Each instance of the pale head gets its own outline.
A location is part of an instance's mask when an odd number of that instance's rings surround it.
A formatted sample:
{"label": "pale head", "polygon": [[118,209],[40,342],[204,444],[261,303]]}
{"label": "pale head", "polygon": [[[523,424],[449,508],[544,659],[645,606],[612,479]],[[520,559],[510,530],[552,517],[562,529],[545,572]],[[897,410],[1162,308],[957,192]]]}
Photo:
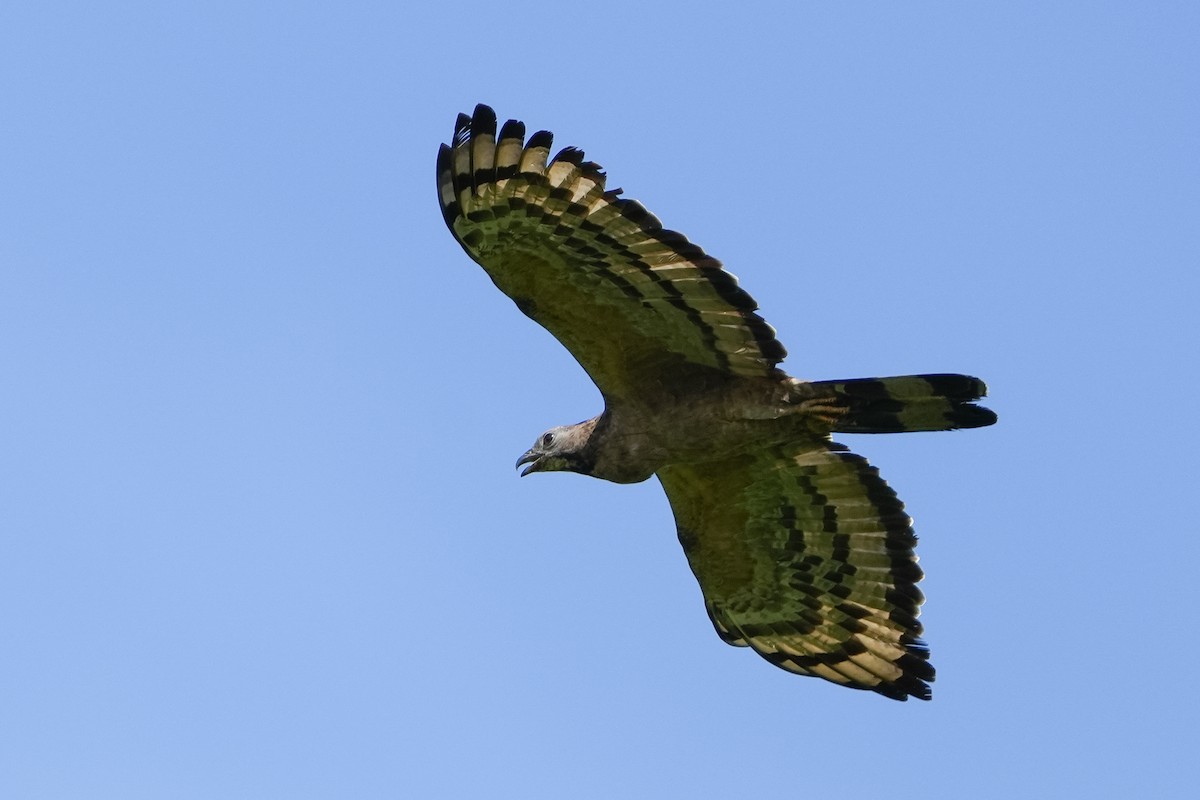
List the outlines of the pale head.
{"label": "pale head", "polygon": [[535,472],[560,471],[570,471],[590,475],[595,464],[595,456],[592,448],[587,447],[594,429],[595,419],[573,425],[553,427],[539,436],[532,447],[517,460],[516,466],[529,465],[521,472],[522,476]]}

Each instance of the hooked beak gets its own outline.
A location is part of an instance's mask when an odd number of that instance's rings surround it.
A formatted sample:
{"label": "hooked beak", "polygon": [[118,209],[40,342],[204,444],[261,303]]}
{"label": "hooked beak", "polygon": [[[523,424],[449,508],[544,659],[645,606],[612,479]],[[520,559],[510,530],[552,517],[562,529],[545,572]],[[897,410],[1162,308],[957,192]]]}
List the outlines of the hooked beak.
{"label": "hooked beak", "polygon": [[530,449],[521,456],[516,462],[515,467],[519,467],[524,464],[530,464],[521,473],[521,477],[540,470],[540,461],[544,454],[539,452],[535,449]]}

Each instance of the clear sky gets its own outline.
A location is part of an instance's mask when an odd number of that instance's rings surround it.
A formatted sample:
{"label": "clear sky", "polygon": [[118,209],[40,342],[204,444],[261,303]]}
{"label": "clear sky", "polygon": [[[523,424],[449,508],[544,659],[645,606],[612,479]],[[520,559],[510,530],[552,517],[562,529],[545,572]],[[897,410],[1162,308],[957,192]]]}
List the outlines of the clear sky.
{"label": "clear sky", "polygon": [[[1197,785],[1197,491],[1200,220],[1200,6],[1193,2],[923,3],[6,3],[0,9],[0,795],[13,798],[1186,797]],[[791,353],[786,368],[808,379],[962,370],[988,380],[999,426],[949,434],[843,438],[880,468],[914,514],[927,581],[924,619],[938,674],[932,703],[902,703],[783,673],[713,634],[657,482],[622,487],[568,474],[518,478],[512,463],[542,429],[597,414],[600,396],[568,354],[491,285],[445,230],[435,200],[434,160],[458,113],[481,101],[586,150],[611,180],[738,273]]]}

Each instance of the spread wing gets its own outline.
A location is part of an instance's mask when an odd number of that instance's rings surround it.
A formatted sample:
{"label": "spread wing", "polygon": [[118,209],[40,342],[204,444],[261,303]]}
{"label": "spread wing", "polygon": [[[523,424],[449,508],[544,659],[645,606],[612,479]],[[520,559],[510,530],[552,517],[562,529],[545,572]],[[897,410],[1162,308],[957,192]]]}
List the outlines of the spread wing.
{"label": "spread wing", "polygon": [[923,577],[913,550],[916,539],[901,501],[865,460],[835,444],[808,444],[710,463],[671,466],[658,472],[676,518],[680,538],[718,634],[730,644],[750,647],[780,668],[903,700],[910,696],[929,700],[933,674],[917,617],[924,597],[915,584]]}
{"label": "spread wing", "polygon": [[459,115],[452,145],[442,145],[438,159],[438,192],[447,225],[468,254],[486,270],[494,282],[527,315],[548,329],[576,358],[607,397],[625,400],[664,380],[681,386],[716,372],[750,376],[767,376],[786,353],[773,331],[755,311],[756,303],[716,261],[680,234],[666,229],[638,203],[618,196],[620,190],[608,190],[600,166],[584,160],[582,151],[568,147],[547,162],[553,135],[542,130],[525,141],[523,123],[509,120],[496,136],[496,117],[490,107],[479,105],[472,116]]}

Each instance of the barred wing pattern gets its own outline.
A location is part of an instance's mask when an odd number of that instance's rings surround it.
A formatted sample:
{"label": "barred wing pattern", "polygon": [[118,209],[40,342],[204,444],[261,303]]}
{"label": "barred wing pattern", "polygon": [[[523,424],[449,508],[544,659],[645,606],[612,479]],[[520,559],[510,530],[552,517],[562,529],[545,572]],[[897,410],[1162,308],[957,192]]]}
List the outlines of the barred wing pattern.
{"label": "barred wing pattern", "polygon": [[702,589],[709,615],[719,635],[729,644],[749,646],[775,665],[796,673],[821,677],[842,685],[874,691],[894,699],[929,698],[934,673],[917,618],[924,597],[916,585],[923,575],[913,551],[916,539],[901,501],[865,460],[835,444],[799,446],[703,464],[673,465],[658,472],[675,514],[680,539]]}
{"label": "barred wing pattern", "polygon": [[[804,384],[776,369],[786,352],[733,275],[680,234],[666,229],[640,205],[606,188],[603,171],[570,147],[549,158],[552,135],[542,130],[526,139],[523,124],[510,120],[498,131],[493,110],[480,104],[471,116],[459,115],[452,144],[440,147],[437,165],[438,196],[446,223],[462,247],[524,313],[549,330],[577,359],[605,395],[605,414],[544,439],[517,462],[546,470],[567,469],[620,482],[656,471],[673,508],[679,535],[716,630],[727,643],[751,648],[785,670],[900,699],[929,699],[933,675],[918,618],[922,597],[912,524],[895,494],[864,459],[829,441],[825,423],[842,432],[875,433],[979,427],[996,422],[995,413],[971,404],[985,393],[983,381],[964,375],[932,374]],[[648,458],[623,445],[648,429],[670,444]],[[794,391],[802,400],[783,417],[774,398]],[[623,414],[609,414],[623,402]]]}
{"label": "barred wing pattern", "polygon": [[439,198],[447,225],[468,254],[484,268],[498,287],[527,315],[549,330],[578,360],[608,399],[628,399],[649,386],[666,382],[684,385],[713,371],[744,376],[769,376],[786,351],[756,311],[757,305],[720,263],[677,232],[667,230],[641,205],[605,188],[605,174],[578,149],[566,148],[548,161],[553,135],[543,130],[524,140],[524,124],[510,119],[496,136],[496,114],[481,104],[471,117],[459,115],[452,145],[442,145],[437,160]]}

